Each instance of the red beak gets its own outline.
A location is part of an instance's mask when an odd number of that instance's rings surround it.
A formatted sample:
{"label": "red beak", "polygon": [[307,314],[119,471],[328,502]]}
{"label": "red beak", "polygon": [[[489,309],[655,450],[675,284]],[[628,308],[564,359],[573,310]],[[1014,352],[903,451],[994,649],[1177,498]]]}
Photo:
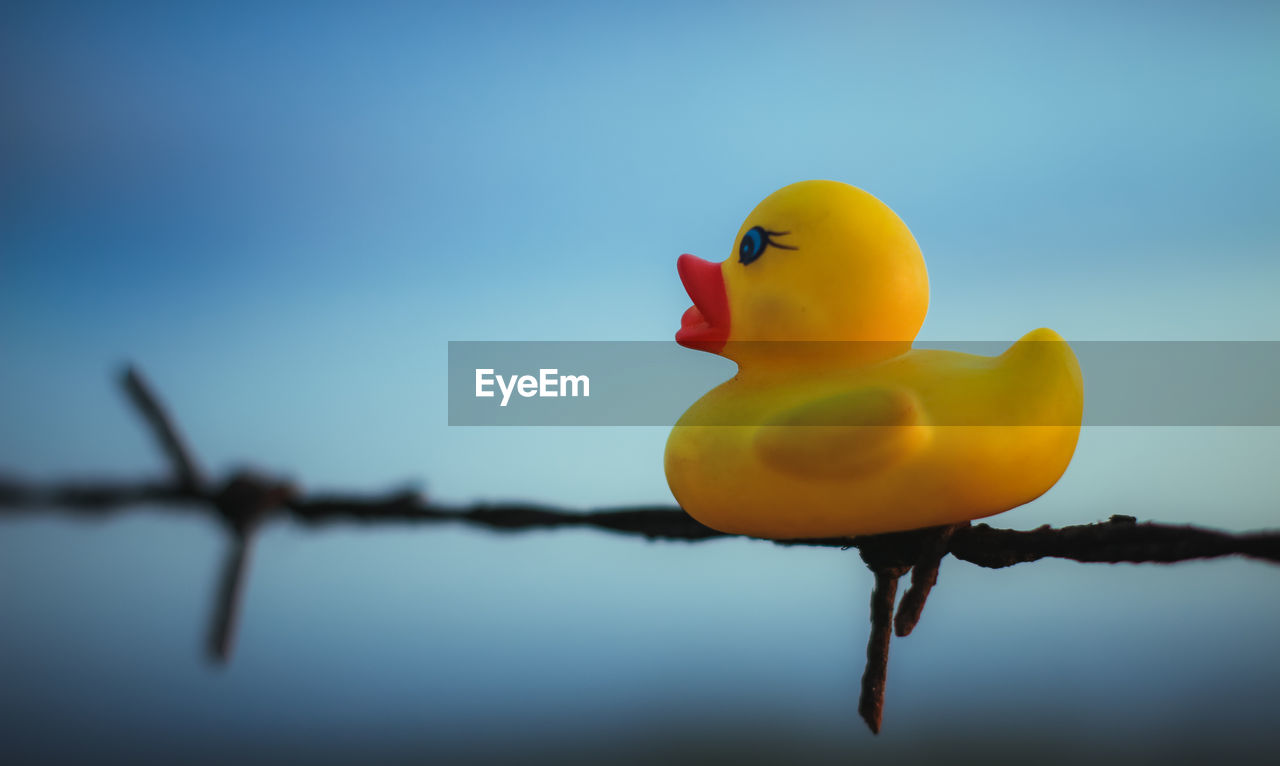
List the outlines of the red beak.
{"label": "red beak", "polygon": [[689,254],[682,254],[677,261],[677,272],[694,305],[682,315],[680,330],[676,333],[675,340],[685,347],[717,353],[723,348],[729,336],[730,318],[727,295],[720,263],[713,263]]}

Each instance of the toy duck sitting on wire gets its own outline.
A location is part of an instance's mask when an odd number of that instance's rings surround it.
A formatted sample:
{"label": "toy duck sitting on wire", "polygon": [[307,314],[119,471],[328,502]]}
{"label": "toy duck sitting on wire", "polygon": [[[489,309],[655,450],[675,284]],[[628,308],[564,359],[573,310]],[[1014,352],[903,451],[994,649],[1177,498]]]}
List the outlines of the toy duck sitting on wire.
{"label": "toy duck sitting on wire", "polygon": [[1083,382],[1076,357],[1067,343],[1051,329],[1033,330],[997,357],[911,348],[928,310],[928,278],[919,245],[899,217],[870,193],[833,181],[805,181],[782,188],[762,201],[741,224],[734,256],[718,264],[686,254],[678,258],[678,274],[695,305],[685,312],[676,340],[683,346],[723,355],[739,364],[736,376],[705,394],[678,420],[666,444],[665,468],[669,486],[680,505],[699,522],[723,532],[775,539],[846,537],[953,524],[996,514],[1028,502],[1046,492],[1063,474],[1074,452],[1082,416]]}

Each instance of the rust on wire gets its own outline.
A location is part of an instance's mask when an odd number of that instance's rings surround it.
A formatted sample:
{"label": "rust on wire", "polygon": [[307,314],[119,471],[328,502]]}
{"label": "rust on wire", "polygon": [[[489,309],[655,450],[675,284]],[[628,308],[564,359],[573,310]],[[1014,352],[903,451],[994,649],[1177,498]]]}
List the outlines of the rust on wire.
{"label": "rust on wire", "polygon": [[[235,473],[214,490],[165,408],[139,371],[129,366],[121,377],[124,390],[165,455],[171,470],[170,481],[33,483],[0,474],[0,511],[48,508],[95,516],[143,503],[216,513],[229,533],[230,544],[216,591],[209,637],[209,657],[222,664],[230,658],[256,530],[272,515],[283,515],[301,523],[362,522],[453,523],[511,532],[565,527],[590,528],[650,539],[695,542],[732,536],[702,526],[678,507],[641,507],[578,512],[521,503],[508,503],[452,507],[434,503],[413,491],[396,491],[383,496],[349,495],[302,495],[291,483],[248,472]],[[864,537],[776,541],[778,545],[856,548],[876,579],[871,601],[871,629],[859,711],[873,732],[878,732],[882,721],[889,643],[893,634],[908,636],[918,621],[945,555],[984,567],[1000,568],[1050,557],[1086,562],[1166,563],[1234,555],[1280,564],[1280,530],[1234,533],[1186,525],[1140,523],[1132,516],[1113,516],[1106,522],[1022,531],[967,524]],[[911,584],[893,616],[897,582],[911,571]]]}

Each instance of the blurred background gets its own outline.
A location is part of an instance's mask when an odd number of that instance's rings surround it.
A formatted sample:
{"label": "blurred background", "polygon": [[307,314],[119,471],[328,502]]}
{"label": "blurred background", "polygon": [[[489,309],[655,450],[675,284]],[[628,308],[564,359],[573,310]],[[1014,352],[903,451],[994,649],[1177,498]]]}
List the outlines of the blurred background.
{"label": "blurred background", "polygon": [[[924,249],[934,297],[921,340],[1012,340],[1040,325],[1075,340],[1280,340],[1280,7],[1266,3],[745,3],[109,3],[7,2],[0,21],[0,470],[32,479],[158,476],[164,467],[113,383],[120,364],[133,359],[150,375],[210,469],[261,466],[313,490],[376,491],[410,484],[446,501],[516,499],[579,508],[672,502],[661,471],[665,428],[451,428],[446,425],[445,350],[449,340],[666,340],[688,304],[673,267],[680,252],[727,258],[742,217],[765,195],[794,180],[831,177],[872,191],[903,216]],[[0,743],[22,759],[182,759],[189,761],[653,761],[743,763],[980,758],[985,762],[1264,760],[1280,741],[1280,570],[1241,559],[1144,567],[1048,561],[995,572],[948,559],[918,631],[893,645],[883,734],[873,739],[855,713],[872,577],[853,551],[786,549],[762,542],[649,543],[588,530],[499,535],[478,529],[386,525],[266,528],[255,553],[236,654],[228,668],[211,667],[201,653],[212,587],[226,542],[213,518],[149,508],[90,522],[40,512],[0,519]],[[1115,514],[1240,530],[1280,525],[1277,428],[1086,428],[1070,470],[1047,496],[993,520],[1014,528],[1090,522]]]}

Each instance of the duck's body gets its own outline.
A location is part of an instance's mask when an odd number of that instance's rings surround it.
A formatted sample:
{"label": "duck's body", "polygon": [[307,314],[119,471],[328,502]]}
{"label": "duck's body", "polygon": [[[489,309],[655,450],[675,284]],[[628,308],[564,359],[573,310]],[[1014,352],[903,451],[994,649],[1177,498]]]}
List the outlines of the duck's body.
{"label": "duck's body", "polygon": [[[744,224],[743,249],[757,229],[780,250],[768,270],[760,253],[741,249],[738,263],[711,264],[682,260],[681,273],[696,303],[677,338],[686,345],[723,354],[739,362],[739,373],[698,400],[677,423],[667,442],[665,465],[669,484],[680,505],[701,522],[721,531],[778,539],[854,536],[948,524],[989,516],[1030,501],[1050,488],[1067,468],[1077,440],[1082,408],[1082,373],[1069,346],[1052,330],[1036,330],[996,357],[910,348],[927,304],[927,282],[915,240],[891,211],[865,192],[831,182],[808,182],[785,188],[762,203]],[[849,251],[832,253],[831,240],[847,241],[851,234],[863,236]]]}
{"label": "duck's body", "polygon": [[701,397],[681,418],[669,437],[664,461],[669,484],[678,501],[703,523],[722,531],[776,539],[852,536],[962,522],[995,514],[1037,498],[1056,482],[1070,462],[1079,431],[1081,374],[1073,352],[1053,331],[1037,330],[996,358],[936,350],[914,350],[874,365],[845,367],[833,360],[825,371],[802,368],[791,374],[740,374]]}

